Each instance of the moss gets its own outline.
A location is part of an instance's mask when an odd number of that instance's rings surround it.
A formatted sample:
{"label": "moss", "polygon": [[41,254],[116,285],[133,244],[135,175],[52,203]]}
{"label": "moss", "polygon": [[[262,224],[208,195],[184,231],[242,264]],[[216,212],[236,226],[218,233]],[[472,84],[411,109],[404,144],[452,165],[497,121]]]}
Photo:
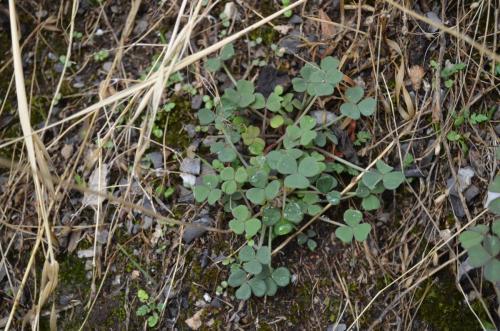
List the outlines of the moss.
{"label": "moss", "polygon": [[[454,278],[450,271],[445,270],[439,274],[436,279],[427,281],[424,286],[417,290],[416,297],[423,300],[418,313],[419,318],[435,330],[452,331],[468,330],[466,331],[482,330],[476,319],[465,302],[462,294],[457,290]],[[485,319],[483,308],[479,308],[475,310],[481,318]]]}
{"label": "moss", "polygon": [[262,37],[262,43],[267,46],[269,46],[272,44],[277,42],[279,37],[278,32],[271,27],[266,26],[253,30],[249,35],[251,40],[255,40],[260,37],[261,39]]}
{"label": "moss", "polygon": [[[183,129],[183,126],[194,121],[191,110],[191,105],[190,100],[176,96],[175,96],[170,98],[169,102],[174,102],[176,106],[174,109],[167,113],[163,111],[159,111],[156,118],[155,123],[159,128],[163,129],[167,127],[165,134],[165,143],[170,147],[183,149],[189,146],[191,140],[187,134]],[[155,138],[158,142],[163,143],[163,138]]]}

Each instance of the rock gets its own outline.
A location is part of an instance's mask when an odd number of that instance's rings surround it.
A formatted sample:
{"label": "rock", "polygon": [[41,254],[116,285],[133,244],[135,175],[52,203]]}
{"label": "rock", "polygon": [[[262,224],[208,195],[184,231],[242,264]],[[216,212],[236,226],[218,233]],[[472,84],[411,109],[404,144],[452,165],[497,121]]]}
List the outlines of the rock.
{"label": "rock", "polygon": [[153,224],[153,220],[152,218],[148,216],[144,216],[143,221],[141,227],[143,230],[147,230],[147,229],[151,228],[152,224]]}
{"label": "rock", "polygon": [[203,101],[203,99],[201,95],[195,95],[191,100],[191,108],[196,110],[200,109]]}
{"label": "rock", "polygon": [[187,189],[184,187],[179,185],[177,191],[179,194],[178,202],[181,203],[190,203],[194,202],[194,197],[192,191]]}
{"label": "rock", "polygon": [[142,34],[147,30],[148,26],[148,22],[147,18],[142,18],[137,21],[133,31],[133,34],[137,36]]}
{"label": "rock", "polygon": [[[432,21],[437,24],[441,24],[442,26],[442,21],[436,13],[432,11],[430,11],[426,13],[425,16]],[[425,25],[427,32],[435,33],[437,30],[438,32],[438,28],[427,24],[425,24]]]}
{"label": "rock", "polygon": [[96,241],[100,244],[105,244],[108,242],[109,232],[108,230],[104,229],[102,230],[98,230],[96,234]]}
{"label": "rock", "polygon": [[90,258],[94,256],[94,250],[93,248],[89,248],[91,249],[79,250],[78,249],[77,254],[78,258]]}
{"label": "rock", "polygon": [[278,70],[272,65],[268,65],[261,68],[259,75],[256,82],[256,91],[260,93],[265,97],[268,97],[274,90],[277,85],[281,85],[285,91],[290,85],[291,81],[289,77],[287,72],[283,72]]}
{"label": "rock", "polygon": [[454,178],[450,177],[447,181],[447,187],[451,195],[458,197],[458,191],[463,192],[471,185],[471,179],[475,176],[474,170],[470,167],[466,167],[464,168],[460,168],[457,173],[457,182],[455,182]]}
{"label": "rock", "polygon": [[186,173],[181,173],[180,176],[182,178],[184,186],[189,188],[194,186],[196,183],[196,176]]}
{"label": "rock", "polygon": [[283,38],[278,42],[278,44],[280,48],[284,48],[286,53],[289,54],[294,54],[298,53],[300,44],[302,43],[299,37],[291,35],[288,36]]}
{"label": "rock", "polygon": [[152,152],[147,154],[146,153],[147,158],[152,162],[154,169],[164,168],[163,167],[163,154],[160,152]]}
{"label": "rock", "polygon": [[188,124],[184,126],[184,130],[188,135],[191,139],[192,138],[196,135],[196,127],[192,124]]}
{"label": "rock", "polygon": [[103,63],[102,68],[104,71],[108,72],[110,71],[112,66],[112,62],[108,61],[108,62]]}
{"label": "rock", "polygon": [[478,187],[474,185],[471,185],[470,187],[465,190],[464,194],[465,200],[466,198],[467,203],[470,203],[473,199],[479,195],[480,191]]}
{"label": "rock", "polygon": [[293,24],[299,24],[303,23],[303,21],[301,17],[301,16],[294,14],[296,15],[294,15],[289,19],[288,23]]}
{"label": "rock", "polygon": [[201,167],[201,163],[200,159],[186,158],[184,158],[180,166],[180,171],[183,173],[198,175],[200,174]]}
{"label": "rock", "polygon": [[[191,243],[194,240],[200,237],[207,232],[207,230],[201,227],[187,227],[183,234],[183,241],[187,244]],[[193,224],[197,224],[207,226],[211,226],[213,221],[210,217],[206,216],[203,216],[203,217],[199,219],[194,221]]]}
{"label": "rock", "polygon": [[345,331],[347,329],[347,325],[343,323],[339,323],[341,324],[331,324],[327,327],[326,331]]}

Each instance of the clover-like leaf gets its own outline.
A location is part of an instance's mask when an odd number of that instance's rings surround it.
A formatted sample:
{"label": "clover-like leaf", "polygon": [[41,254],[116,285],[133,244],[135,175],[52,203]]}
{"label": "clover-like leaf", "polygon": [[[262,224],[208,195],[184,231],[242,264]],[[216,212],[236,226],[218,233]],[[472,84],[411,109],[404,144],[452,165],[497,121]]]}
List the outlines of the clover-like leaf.
{"label": "clover-like leaf", "polygon": [[304,176],[300,174],[294,174],[290,175],[285,178],[284,185],[289,188],[298,189],[303,189],[307,188],[310,184],[308,179]]}
{"label": "clover-like leaf", "polygon": [[466,231],[459,235],[459,240],[462,246],[466,249],[468,249],[474,246],[481,244],[484,238],[484,236],[482,233],[474,231]]}
{"label": "clover-like leaf", "polygon": [[376,101],[372,97],[361,100],[364,94],[364,92],[362,88],[358,86],[346,89],[345,95],[347,102],[341,105],[340,109],[342,114],[354,120],[358,120],[361,116],[361,115],[368,116],[372,115],[375,111],[376,107]]}
{"label": "clover-like leaf", "polygon": [[351,227],[347,226],[341,226],[336,229],[335,233],[338,238],[345,243],[351,243],[354,235],[353,229]]}
{"label": "clover-like leaf", "polygon": [[368,223],[363,223],[356,225],[353,229],[354,238],[358,241],[362,242],[363,241],[367,239],[368,235],[371,230],[371,225]]}
{"label": "clover-like leaf", "polygon": [[281,184],[279,180],[276,180],[272,181],[266,186],[265,191],[265,196],[267,200],[271,200],[275,198],[279,193],[281,186]]}
{"label": "clover-like leaf", "polygon": [[262,218],[263,223],[268,226],[271,226],[277,223],[281,218],[281,211],[277,208],[272,207],[268,207],[263,209]]}
{"label": "clover-like leaf", "polygon": [[232,209],[232,213],[233,215],[236,219],[244,221],[250,218],[251,214],[248,208],[244,205],[240,205]]}
{"label": "clover-like leaf", "polygon": [[265,295],[267,290],[266,282],[264,280],[260,279],[254,277],[248,281],[248,283],[250,286],[253,294],[257,297],[261,297]]}
{"label": "clover-like leaf", "polygon": [[281,220],[273,226],[273,231],[276,236],[280,236],[285,235],[290,233],[294,228],[293,224],[284,220]]}
{"label": "clover-like leaf", "polygon": [[344,216],[343,217],[345,222],[350,226],[354,226],[361,222],[362,218],[362,214],[360,211],[353,209],[349,209],[344,212]]}
{"label": "clover-like leaf", "polygon": [[292,156],[288,155],[284,154],[286,155],[281,155],[277,165],[277,170],[282,174],[293,174],[297,172],[297,161]]}
{"label": "clover-like leaf", "polygon": [[264,280],[266,284],[266,295],[269,296],[274,296],[276,293],[278,288],[276,282],[271,278],[267,278]]}
{"label": "clover-like leaf", "polygon": [[394,168],[390,166],[380,159],[376,161],[376,167],[379,172],[383,175],[390,173]]}
{"label": "clover-like leaf", "polygon": [[311,157],[304,157],[306,158],[302,159],[299,165],[298,169],[298,173],[306,177],[312,177],[320,173],[320,167],[319,163],[315,158]]}
{"label": "clover-like leaf", "polygon": [[258,261],[262,264],[270,264],[271,260],[271,252],[268,246],[262,246],[257,250],[256,257]]}
{"label": "clover-like leaf", "polygon": [[332,205],[336,205],[340,204],[341,199],[341,195],[340,192],[336,191],[332,191],[327,194],[327,201]]}
{"label": "clover-like leaf", "polygon": [[404,174],[400,171],[394,171],[383,175],[383,183],[385,188],[391,190],[393,190],[397,188],[404,182],[405,178]]}
{"label": "clover-like leaf", "polygon": [[492,258],[490,254],[485,250],[483,246],[479,245],[475,245],[475,246],[470,247],[467,251],[469,255],[469,261],[471,266],[474,267],[480,267],[484,265]]}
{"label": "clover-like leaf", "polygon": [[235,297],[240,300],[248,300],[251,296],[251,288],[249,284],[248,283],[244,283],[239,287],[235,293]]}
{"label": "clover-like leaf", "polygon": [[238,254],[239,259],[243,262],[246,262],[254,260],[256,258],[256,254],[254,248],[247,245],[244,245],[240,250]]}
{"label": "clover-like leaf", "polygon": [[261,228],[261,221],[256,218],[254,218],[247,220],[245,223],[245,228],[246,236],[249,237],[253,237]]}
{"label": "clover-like leaf", "polygon": [[201,125],[207,125],[211,123],[215,120],[215,114],[210,110],[205,108],[198,110],[197,116]]}
{"label": "clover-like leaf", "polygon": [[196,202],[200,202],[199,203],[204,201],[207,199],[210,192],[210,189],[207,187],[203,185],[198,185],[193,188],[193,194],[196,201]]}
{"label": "clover-like leaf", "polygon": [[381,173],[378,171],[374,170],[370,170],[363,175],[362,180],[363,184],[367,186],[366,187],[370,189],[374,189],[377,184],[381,181],[383,177]]}
{"label": "clover-like leaf", "polygon": [[234,233],[239,234],[243,234],[245,231],[245,221],[236,219],[234,219],[229,222],[229,227]]}
{"label": "clover-like leaf", "polygon": [[239,268],[235,268],[237,269],[232,270],[228,279],[228,285],[232,287],[237,287],[242,285],[246,280],[247,275],[246,272]]}
{"label": "clover-like leaf", "polygon": [[329,192],[334,188],[336,187],[338,183],[336,179],[332,176],[327,174],[322,174],[316,181],[316,186],[320,192],[325,194]]}
{"label": "clover-like leaf", "polygon": [[263,205],[266,199],[266,193],[264,189],[260,188],[251,188],[247,190],[245,194],[248,199],[254,204]]}
{"label": "clover-like leaf", "polygon": [[486,279],[494,283],[496,283],[500,281],[500,261],[497,259],[491,259],[485,266],[484,271],[484,275]]}
{"label": "clover-like leaf", "polygon": [[345,98],[346,96],[347,100],[354,104],[357,104],[362,98],[364,94],[364,91],[362,87],[356,86],[354,87],[348,88],[345,93]]}
{"label": "clover-like leaf", "polygon": [[288,285],[290,281],[291,276],[290,272],[287,268],[283,267],[279,267],[273,271],[272,276],[271,276],[278,286],[283,287]]}
{"label": "clover-like leaf", "polygon": [[247,272],[254,275],[259,274],[262,270],[262,264],[260,263],[256,260],[251,260],[249,261],[244,263],[243,265],[243,269]]}
{"label": "clover-like leaf", "polygon": [[362,203],[361,204],[364,210],[369,211],[374,210],[378,210],[376,209],[380,208],[380,201],[377,196],[371,194],[366,197],[362,199]]}
{"label": "clover-like leaf", "polygon": [[283,215],[285,219],[296,224],[300,223],[302,221],[303,217],[303,212],[301,206],[296,202],[290,201],[292,202],[288,202],[285,206]]}
{"label": "clover-like leaf", "polygon": [[236,171],[234,177],[235,181],[240,184],[245,183],[248,177],[248,175],[244,167],[239,167]]}

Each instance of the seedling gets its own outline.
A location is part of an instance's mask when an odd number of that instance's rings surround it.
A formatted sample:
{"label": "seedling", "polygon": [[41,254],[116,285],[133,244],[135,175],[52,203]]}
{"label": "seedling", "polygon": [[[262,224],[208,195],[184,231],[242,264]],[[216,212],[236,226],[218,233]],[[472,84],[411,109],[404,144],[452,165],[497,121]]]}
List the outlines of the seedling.
{"label": "seedling", "polygon": [[137,309],[136,314],[138,316],[147,316],[147,326],[153,328],[158,324],[160,314],[163,309],[163,304],[156,304],[146,291],[140,289],[137,294],[139,301],[143,304]]}
{"label": "seedling", "polygon": [[101,50],[94,54],[94,60],[98,62],[101,62],[106,60],[109,56],[109,51],[107,50]]}
{"label": "seedling", "polygon": [[316,236],[316,232],[310,229],[305,233],[306,234],[302,233],[298,235],[297,240],[298,244],[302,246],[306,244],[310,251],[315,251],[317,247],[317,245],[316,241],[312,239]]}

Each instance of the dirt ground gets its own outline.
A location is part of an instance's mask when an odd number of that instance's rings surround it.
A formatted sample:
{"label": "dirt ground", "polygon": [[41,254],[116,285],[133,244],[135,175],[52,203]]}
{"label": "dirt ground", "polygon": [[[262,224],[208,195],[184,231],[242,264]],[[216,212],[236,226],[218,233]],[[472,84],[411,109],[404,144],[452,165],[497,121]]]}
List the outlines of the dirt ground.
{"label": "dirt ground", "polygon": [[[16,88],[8,1],[1,0],[0,11],[0,328],[52,330],[57,316],[57,330],[350,330],[496,330],[500,324],[500,286],[484,279],[481,267],[472,270],[456,236],[466,226],[491,223],[495,216],[484,209],[489,184],[499,171],[496,153],[500,132],[500,63],[491,56],[499,52],[500,8],[499,0],[469,1],[386,1],[310,0],[233,41],[235,54],[216,74],[205,71],[206,55],[171,74],[158,98],[176,104],[173,109],[156,113],[151,138],[142,136],[156,96],[144,105],[140,103],[155,91],[150,73],[158,71],[164,48],[172,37],[183,0],[145,0],[15,1],[23,72],[31,126],[36,131],[35,145],[39,175],[36,180],[20,121],[19,93]],[[381,207],[362,214],[372,228],[368,240],[345,245],[336,237],[333,221],[340,219],[347,208],[359,208],[359,201],[348,200],[320,215],[307,230],[314,230],[317,247],[312,250],[284,236],[276,239],[272,247],[282,247],[273,258],[273,264],[288,266],[292,282],[272,296],[237,301],[233,289],[221,286],[230,273],[224,261],[244,243],[241,237],[227,231],[230,217],[222,204],[211,206],[195,203],[180,166],[185,159],[213,160],[207,133],[199,129],[197,113],[204,95],[219,96],[232,84],[232,78],[254,80],[256,91],[268,96],[277,84],[291,92],[292,82],[306,62],[316,63],[328,56],[338,57],[349,85],[361,85],[378,103],[376,114],[336,127],[340,143],[331,152],[364,169],[380,155],[390,164],[406,164],[404,185],[380,195]],[[209,1],[201,7],[210,11],[193,26],[186,49],[175,56],[185,60],[285,7],[286,1]],[[311,108],[337,114],[340,94],[317,99]],[[58,263],[57,285],[41,300],[51,281],[49,262],[52,255]],[[464,173],[472,173],[465,191],[455,194],[449,184],[463,179]],[[180,19],[181,27],[188,24],[197,1],[186,1],[185,15]],[[212,219],[208,231],[187,226],[207,215]],[[439,68],[449,68],[457,63],[465,65],[450,76],[441,75]],[[105,185],[105,198],[89,193],[100,181]],[[34,184],[38,179],[46,191],[43,199],[38,198]],[[49,235],[40,212],[42,204],[48,209]],[[345,173],[336,178],[345,187],[352,176]],[[151,310],[142,317],[138,310],[146,303]],[[155,326],[148,326],[148,317],[158,316]]]}

